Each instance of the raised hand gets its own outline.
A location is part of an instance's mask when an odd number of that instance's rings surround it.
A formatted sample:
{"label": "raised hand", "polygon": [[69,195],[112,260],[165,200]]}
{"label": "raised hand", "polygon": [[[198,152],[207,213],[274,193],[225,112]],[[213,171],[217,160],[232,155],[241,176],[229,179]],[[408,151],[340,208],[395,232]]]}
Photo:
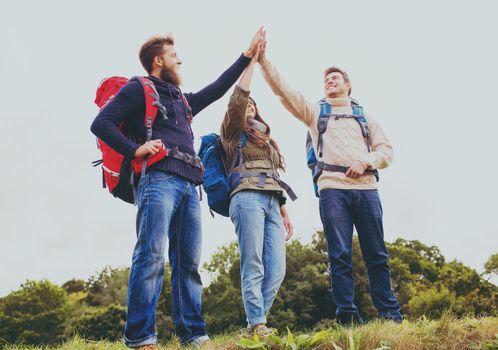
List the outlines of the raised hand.
{"label": "raised hand", "polygon": [[263,30],[262,36],[259,48],[258,55],[258,62],[261,63],[265,60],[265,56],[266,44],[267,43],[266,38],[266,32],[267,31]]}
{"label": "raised hand", "polygon": [[252,58],[254,55],[258,50],[258,46],[261,41],[261,40],[264,30],[263,26],[262,28],[261,26],[252,39],[249,45],[249,48],[243,54],[247,57]]}
{"label": "raised hand", "polygon": [[251,60],[251,63],[249,64],[254,64],[258,62],[259,60],[259,54],[262,46],[262,42],[261,40],[257,46],[256,52],[254,54]]}

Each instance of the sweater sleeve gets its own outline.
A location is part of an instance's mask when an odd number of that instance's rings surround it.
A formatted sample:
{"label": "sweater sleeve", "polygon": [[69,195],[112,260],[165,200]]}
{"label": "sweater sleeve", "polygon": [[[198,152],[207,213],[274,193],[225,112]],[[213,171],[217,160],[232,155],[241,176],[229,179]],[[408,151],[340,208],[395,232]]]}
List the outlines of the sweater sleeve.
{"label": "sweater sleeve", "polygon": [[246,121],[246,112],[248,101],[248,97],[250,92],[243,89],[238,86],[236,86],[233,93],[230,98],[227,110],[221,127],[220,134],[222,140],[229,144],[238,143],[243,131]]}
{"label": "sweater sleeve", "polygon": [[221,98],[236,81],[240,76],[249,63],[251,59],[242,54],[234,63],[213,82],[196,93],[186,93],[185,95],[192,109],[192,113],[194,116],[215,101]]}
{"label": "sweater sleeve", "polygon": [[133,158],[136,150],[139,146],[133,142],[123,134],[119,128],[120,124],[133,117],[139,115],[144,115],[145,111],[145,97],[140,82],[133,81],[122,87],[119,92],[99,113],[96,117],[91,126],[91,131],[104,142],[121,154],[129,158]]}
{"label": "sweater sleeve", "polygon": [[319,114],[319,107],[315,104],[308,102],[300,92],[292,88],[284,81],[275,67],[266,58],[261,64],[262,73],[264,78],[274,93],[279,97],[282,104],[290,113],[309,127],[310,127]]}
{"label": "sweater sleeve", "polygon": [[367,119],[369,130],[371,142],[372,152],[365,155],[360,161],[366,168],[370,170],[377,169],[382,169],[387,167],[391,164],[393,157],[393,149],[391,144],[387,137],[378,123],[369,115],[367,115]]}

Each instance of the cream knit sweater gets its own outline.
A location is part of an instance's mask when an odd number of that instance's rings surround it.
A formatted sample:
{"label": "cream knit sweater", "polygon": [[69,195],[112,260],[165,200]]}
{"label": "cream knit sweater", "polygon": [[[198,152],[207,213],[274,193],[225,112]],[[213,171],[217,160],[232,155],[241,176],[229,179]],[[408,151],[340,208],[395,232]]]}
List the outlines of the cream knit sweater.
{"label": "cream knit sweater", "polygon": [[[326,163],[350,167],[354,161],[359,161],[369,170],[385,168],[390,165],[393,155],[392,146],[381,128],[371,116],[366,114],[373,151],[369,153],[358,122],[352,118],[340,119],[330,118],[326,131],[323,135],[323,160]],[[318,104],[308,102],[301,93],[291,88],[281,77],[276,69],[266,58],[261,64],[263,76],[273,91],[280,99],[285,108],[308,127],[316,151],[318,135],[317,124],[320,111]],[[357,179],[347,178],[344,173],[324,171],[318,181],[318,190],[328,189],[353,189],[364,190],[377,188],[377,183],[374,175],[365,175]],[[353,115],[350,98],[334,98],[328,100],[332,107],[332,113]]]}

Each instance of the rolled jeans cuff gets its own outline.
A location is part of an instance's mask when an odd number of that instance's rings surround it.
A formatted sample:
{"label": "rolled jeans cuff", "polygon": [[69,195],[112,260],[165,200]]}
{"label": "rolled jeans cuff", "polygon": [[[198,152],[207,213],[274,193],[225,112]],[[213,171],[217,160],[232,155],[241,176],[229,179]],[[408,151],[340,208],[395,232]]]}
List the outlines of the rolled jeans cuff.
{"label": "rolled jeans cuff", "polygon": [[261,316],[263,317],[259,317],[249,320],[248,321],[250,327],[253,327],[259,324],[266,324],[267,321],[265,316]]}
{"label": "rolled jeans cuff", "polygon": [[141,346],[150,345],[156,345],[157,343],[157,336],[158,335],[154,334],[138,340],[131,340],[127,338],[124,335],[124,341],[126,346],[130,348],[136,348]]}
{"label": "rolled jeans cuff", "polygon": [[210,340],[209,336],[205,334],[205,335],[196,336],[193,338],[187,341],[182,343],[182,345],[201,345],[205,342],[209,340]]}

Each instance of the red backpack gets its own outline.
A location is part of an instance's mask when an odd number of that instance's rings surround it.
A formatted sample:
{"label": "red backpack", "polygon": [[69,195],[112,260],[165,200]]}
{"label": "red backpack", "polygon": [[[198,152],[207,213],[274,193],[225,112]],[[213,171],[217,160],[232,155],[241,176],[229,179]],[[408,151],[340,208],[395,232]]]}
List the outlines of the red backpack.
{"label": "red backpack", "polygon": [[[167,156],[167,151],[164,147],[161,151],[149,158],[138,158],[128,159],[105,143],[101,140],[97,138],[98,147],[102,154],[102,159],[92,162],[94,167],[101,165],[103,173],[103,187],[108,188],[110,193],[128,203],[135,204],[136,194],[136,188],[140,176],[144,174],[147,166],[151,166]],[[159,108],[164,108],[159,101],[159,96],[153,82],[149,79],[144,77],[137,78],[141,83],[144,90],[146,105],[144,124],[147,130],[146,141],[150,141],[152,136],[152,126]],[[114,76],[103,80],[97,88],[95,102],[101,111],[117,94],[121,87],[125,85],[129,80],[127,78]],[[120,123],[119,128],[124,135],[130,138],[126,131],[125,123]]]}

